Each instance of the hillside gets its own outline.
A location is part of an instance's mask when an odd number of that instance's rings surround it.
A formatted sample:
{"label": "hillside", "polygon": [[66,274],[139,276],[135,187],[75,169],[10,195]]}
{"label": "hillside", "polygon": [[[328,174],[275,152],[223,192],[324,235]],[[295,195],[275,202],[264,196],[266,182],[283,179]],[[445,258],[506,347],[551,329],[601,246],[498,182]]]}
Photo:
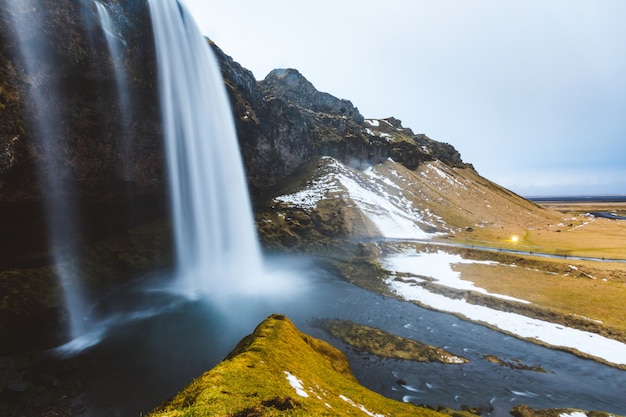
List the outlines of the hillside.
{"label": "hillside", "polygon": [[[166,401],[150,413],[148,417],[211,416],[246,417],[277,416],[335,416],[358,415],[374,417],[392,416],[431,417],[443,416],[468,417],[487,411],[467,408],[463,411],[440,407],[433,409],[388,399],[361,386],[352,375],[349,364],[344,354],[325,342],[300,332],[289,319],[282,315],[274,314],[266,319],[248,336],[241,341],[224,361],[195,380],[174,397]],[[575,409],[535,410],[523,404],[509,410],[514,417],[606,417],[615,415],[597,411],[587,412]]]}
{"label": "hillside", "polygon": [[462,161],[458,152],[450,145],[432,140],[424,135],[415,135],[410,129],[402,127],[400,120],[388,119],[402,135],[410,140],[392,142],[384,135],[384,126],[375,133],[358,109],[348,100],[337,98],[328,93],[319,91],[297,69],[275,69],[261,81],[257,81],[252,73],[244,68],[216,46],[211,44],[221,64],[222,73],[230,96],[243,158],[247,173],[249,186],[257,204],[260,204],[282,184],[286,178],[301,170],[304,166],[320,157],[329,156],[349,165],[378,164],[390,157],[413,170],[422,162],[438,159],[451,166],[462,167],[470,166]]}
{"label": "hillside", "polygon": [[[262,205],[258,200],[256,210],[258,230],[265,247],[277,252],[300,252],[328,256],[338,272],[350,281],[366,288],[475,321],[514,336],[623,368],[622,344],[626,337],[626,321],[618,306],[625,290],[626,270],[623,263],[624,223],[577,213],[557,211],[527,200],[481,176],[471,165],[464,162],[453,147],[414,133],[394,118],[353,120],[365,147],[376,143],[377,149],[385,151],[386,158],[377,160],[329,154],[313,155],[271,187],[266,188]],[[293,80],[274,80],[271,85],[287,106],[313,114],[334,109],[320,105],[331,100],[327,94],[318,92],[297,72],[275,72]],[[295,100],[293,83],[305,86],[303,96]],[[388,260],[398,257],[417,266],[399,266]],[[531,321],[543,329],[541,335],[522,323]],[[440,268],[433,268],[414,258],[432,259]],[[612,354],[602,352],[605,345],[616,346]],[[587,331],[581,339],[569,335]],[[444,276],[454,276],[453,282],[445,282]],[[336,107],[346,103],[335,98]],[[596,262],[616,258],[616,262]]]}
{"label": "hillside", "polygon": [[259,219],[262,240],[271,248],[291,251],[307,245],[318,247],[318,237],[339,238],[442,238],[470,239],[478,234],[485,239],[504,239],[528,229],[548,228],[563,221],[562,214],[536,205],[480,176],[471,164],[464,161],[453,146],[416,133],[396,118],[373,119],[364,117],[351,102],[318,90],[296,69],[276,69],[260,81],[212,43],[222,67],[222,73],[229,91],[250,187]]}
{"label": "hillside", "polygon": [[[267,209],[259,213],[259,227],[261,234],[269,246],[290,250],[301,245],[306,246],[315,235],[331,238],[356,239],[388,238],[393,239],[467,239],[477,234],[507,237],[522,233],[527,229],[546,228],[561,222],[563,216],[558,212],[546,209],[526,200],[482,177],[471,168],[453,167],[440,160],[427,161],[412,170],[390,158],[380,164],[352,167],[330,157],[323,157],[292,177],[267,204]],[[395,140],[408,140],[403,137]]]}
{"label": "hillside", "polygon": [[174,398],[166,402],[151,413],[150,417],[207,416],[315,416],[344,416],[353,414],[375,416],[412,416],[435,417],[442,414],[428,409],[388,399],[361,386],[352,375],[348,361],[342,353],[323,341],[311,337],[298,331],[290,320],[281,315],[273,315],[261,323],[252,334],[242,340],[239,344],[223,362],[197,379]]}
{"label": "hillside", "polygon": [[[222,72],[231,100],[249,186],[255,205],[262,240],[270,249],[314,252],[328,247],[330,239],[389,237],[443,239],[466,244],[577,256],[623,258],[624,234],[605,222],[590,221],[583,213],[563,213],[531,202],[481,176],[471,163],[464,161],[452,145],[436,141],[423,134],[418,134],[394,117],[378,119],[364,117],[353,103],[320,91],[296,69],[276,69],[260,81],[216,46],[212,44],[221,64]],[[378,218],[394,217],[395,226],[375,224],[370,217],[375,211]],[[316,204],[297,201],[311,189],[315,189]],[[374,197],[368,209],[351,202]],[[330,193],[324,192],[328,180],[338,189]],[[349,184],[337,185],[349,177]],[[354,194],[366,190],[367,196]],[[347,174],[337,176],[339,170]]]}

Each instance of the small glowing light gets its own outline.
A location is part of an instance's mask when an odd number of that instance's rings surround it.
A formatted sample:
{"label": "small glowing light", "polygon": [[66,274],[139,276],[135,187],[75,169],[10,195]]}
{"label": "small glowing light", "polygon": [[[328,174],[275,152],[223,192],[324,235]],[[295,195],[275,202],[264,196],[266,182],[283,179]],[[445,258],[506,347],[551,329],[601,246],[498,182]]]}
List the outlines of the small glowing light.
{"label": "small glowing light", "polygon": [[519,241],[519,237],[516,235],[515,235],[511,237],[511,241],[514,243],[517,243]]}

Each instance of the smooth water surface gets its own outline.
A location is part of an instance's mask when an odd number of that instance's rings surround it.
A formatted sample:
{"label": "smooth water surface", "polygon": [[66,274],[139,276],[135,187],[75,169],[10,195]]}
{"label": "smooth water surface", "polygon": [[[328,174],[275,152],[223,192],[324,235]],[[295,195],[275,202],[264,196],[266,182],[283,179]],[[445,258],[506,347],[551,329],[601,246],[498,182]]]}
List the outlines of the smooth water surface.
{"label": "smooth water surface", "polygon": [[[299,291],[287,296],[257,298],[246,296],[220,303],[203,300],[190,300],[160,285],[158,279],[150,278],[139,284],[125,287],[102,302],[101,308],[128,306],[125,316],[132,319],[120,321],[118,326],[113,326],[98,346],[83,353],[91,368],[85,376],[87,415],[99,416],[110,415],[135,416],[152,408],[181,389],[193,379],[216,364],[265,318],[272,313],[286,314],[302,331],[326,340],[347,353],[356,376],[362,384],[373,390],[395,399],[421,404],[493,408],[492,416],[507,416],[510,408],[518,404],[527,404],[535,408],[573,407],[588,410],[602,410],[624,415],[626,411],[624,396],[626,372],[513,338],[447,314],[427,310],[410,303],[372,293],[334,277],[311,259],[292,259],[269,266],[268,270],[299,279]],[[471,360],[467,365],[450,365],[378,358],[358,351],[329,336],[322,330],[313,326],[314,319],[339,318],[376,327],[446,349]],[[488,362],[483,355],[494,355],[510,363],[518,359],[528,366],[541,365],[548,373],[511,369]]]}

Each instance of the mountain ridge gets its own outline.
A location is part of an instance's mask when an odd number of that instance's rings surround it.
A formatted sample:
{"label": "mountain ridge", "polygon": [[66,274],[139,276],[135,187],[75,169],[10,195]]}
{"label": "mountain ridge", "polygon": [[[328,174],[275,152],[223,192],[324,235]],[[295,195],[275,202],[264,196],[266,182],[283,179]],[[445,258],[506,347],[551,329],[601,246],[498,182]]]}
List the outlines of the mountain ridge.
{"label": "mountain ridge", "polygon": [[[560,213],[540,206],[481,176],[471,163],[465,162],[453,145],[434,140],[423,134],[417,134],[395,117],[377,119],[364,117],[352,102],[320,91],[296,69],[274,69],[261,81],[209,40],[217,56],[231,100],[243,158],[254,203],[261,239],[269,248],[289,251],[329,245],[331,239],[392,237],[372,223],[371,216],[384,216],[410,208],[416,219],[399,221],[396,228],[414,229],[414,235],[461,240],[474,239],[478,232],[488,238],[502,241],[529,228],[549,228],[564,221]],[[335,168],[351,173],[354,178],[367,176],[371,169],[381,171],[378,189],[368,191],[370,197],[380,201],[376,204],[369,202],[369,213],[348,193],[350,187],[343,184],[344,194],[321,190],[319,179],[332,174],[324,171],[325,157],[336,161]],[[281,201],[281,196],[310,192],[310,186],[325,194],[318,199],[324,201],[314,207]],[[390,195],[403,193],[403,188],[409,193],[392,208]],[[385,209],[376,214],[375,205],[387,205]],[[394,182],[396,191],[382,190]],[[360,183],[367,187],[367,179],[361,178]],[[432,220],[423,223],[424,215]]]}
{"label": "mountain ridge", "polygon": [[256,81],[253,74],[227,55],[214,43],[210,42],[220,62],[224,79],[230,95],[242,152],[252,193],[257,196],[265,194],[302,166],[318,157],[330,156],[350,165],[371,164],[381,163],[390,157],[410,168],[417,168],[421,162],[439,159],[452,166],[470,168],[474,167],[464,162],[456,149],[451,145],[433,140],[422,134],[415,135],[411,129],[403,127],[400,120],[392,117],[386,118],[383,126],[379,125],[375,133],[370,122],[377,119],[366,119],[349,100],[337,98],[328,93],[318,91],[297,69],[274,69],[262,81]]}

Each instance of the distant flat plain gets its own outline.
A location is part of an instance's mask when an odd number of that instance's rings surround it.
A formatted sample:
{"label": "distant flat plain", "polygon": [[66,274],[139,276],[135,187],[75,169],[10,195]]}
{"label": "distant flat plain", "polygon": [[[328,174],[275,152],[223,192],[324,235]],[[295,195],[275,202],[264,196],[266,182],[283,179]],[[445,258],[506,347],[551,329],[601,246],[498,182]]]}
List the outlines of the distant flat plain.
{"label": "distant flat plain", "polygon": [[546,197],[531,199],[533,201],[545,207],[553,209],[561,212],[582,213],[600,211],[615,212],[622,215],[626,212],[626,196],[598,196],[596,197]]}

